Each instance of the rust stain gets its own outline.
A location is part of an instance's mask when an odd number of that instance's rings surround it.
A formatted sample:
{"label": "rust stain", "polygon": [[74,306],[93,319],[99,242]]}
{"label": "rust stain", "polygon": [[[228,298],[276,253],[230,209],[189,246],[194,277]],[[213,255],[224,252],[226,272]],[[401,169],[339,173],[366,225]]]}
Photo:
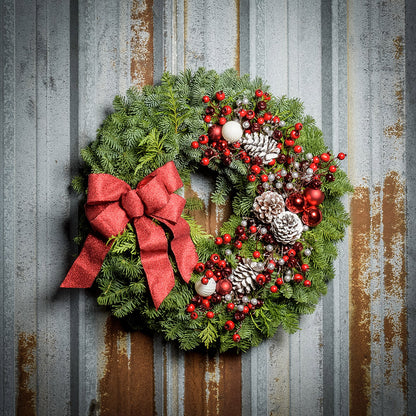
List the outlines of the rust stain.
{"label": "rust stain", "polygon": [[153,0],[133,0],[131,8],[131,77],[132,83],[139,87],[147,85],[153,84],[153,71],[154,67],[153,56]]}
{"label": "rust stain", "polygon": [[384,129],[384,132],[385,136],[398,139],[402,137],[404,132],[404,124],[400,118],[399,118],[395,124],[388,126]]}
{"label": "rust stain", "polygon": [[36,336],[33,334],[20,333],[18,339],[17,369],[18,375],[18,388],[16,406],[16,415],[21,416],[29,416],[36,415],[36,397],[35,386],[36,382],[35,378],[36,366],[36,349],[37,343]]}
{"label": "rust stain", "polygon": [[207,403],[207,416],[214,416],[223,414],[219,412],[219,405],[218,401],[219,395],[219,384],[217,379],[218,367],[216,357],[208,356],[207,359],[206,377],[205,377],[207,385],[207,393],[206,397]]}
{"label": "rust stain", "polygon": [[[213,203],[209,199],[208,206],[205,206],[205,209],[200,211],[195,211],[191,213],[196,222],[203,227],[209,234],[216,235],[219,231],[222,225],[230,216],[232,212],[232,208],[230,203],[225,204],[224,206],[220,207]],[[185,186],[185,198],[195,197],[199,197],[198,193],[193,190],[190,186]]]}
{"label": "rust stain", "polygon": [[207,399],[206,394],[207,388],[205,380],[205,373],[207,368],[206,355],[196,352],[187,352],[185,355],[185,381],[184,404],[184,416],[203,416],[207,415]]}
{"label": "rust stain", "polygon": [[395,95],[399,105],[399,108],[401,111],[403,103],[404,99],[404,90],[402,86],[402,83],[401,83],[397,85],[396,84]]}
{"label": "rust stain", "polygon": [[219,391],[220,392],[219,399],[219,414],[222,415],[228,414],[233,415],[240,415],[242,412],[241,402],[242,404],[242,397],[241,393],[242,389],[241,372],[241,357],[236,355],[233,353],[225,353],[220,356],[219,363],[220,372]]}
{"label": "rust stain", "polygon": [[406,226],[405,186],[397,172],[390,172],[385,178],[383,190],[383,213],[387,214],[383,218],[384,268],[385,307],[384,328],[385,362],[386,367],[385,380],[388,385],[397,385],[403,393],[405,401],[407,384],[406,368],[407,360],[407,334],[406,288],[405,249]]}
{"label": "rust stain", "polygon": [[397,60],[398,60],[403,56],[404,48],[403,36],[398,36],[393,39],[394,48],[395,48],[394,58]]}
{"label": "rust stain", "polygon": [[[105,364],[104,373],[99,382],[100,404],[100,414],[111,416],[120,414],[133,416],[138,415],[153,415],[155,410],[154,399],[153,343],[152,338],[137,331],[130,334],[123,329],[119,320],[115,319],[110,316],[107,320],[106,324],[104,360]],[[130,354],[128,354],[128,346],[130,346]]]}
{"label": "rust stain", "polygon": [[371,221],[369,209],[370,205],[370,193],[367,187],[357,187],[351,200],[350,210],[352,223],[351,227],[350,250],[350,284],[349,288],[350,318],[349,322],[350,346],[349,362],[350,380],[350,415],[356,416],[369,414],[370,408],[370,392],[371,376],[370,372],[371,354],[370,312],[369,307],[371,301],[370,290],[370,271],[369,256],[370,250],[369,237],[371,229]]}
{"label": "rust stain", "polygon": [[236,14],[236,24],[237,28],[236,32],[236,37],[235,58],[235,62],[234,64],[235,68],[238,72],[240,75],[240,2],[239,0],[235,0]]}

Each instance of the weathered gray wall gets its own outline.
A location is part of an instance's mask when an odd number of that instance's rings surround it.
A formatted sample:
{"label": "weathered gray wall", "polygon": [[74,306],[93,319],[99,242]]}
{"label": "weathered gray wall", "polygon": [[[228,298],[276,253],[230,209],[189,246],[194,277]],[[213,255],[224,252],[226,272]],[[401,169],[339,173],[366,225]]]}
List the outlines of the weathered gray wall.
{"label": "weathered gray wall", "polygon": [[[0,325],[2,340],[0,410],[4,415],[152,415],[220,415],[224,414],[261,415],[416,415],[416,385],[415,300],[416,170],[415,163],[416,93],[414,69],[416,58],[415,2],[403,0],[205,0],[3,0],[1,6],[1,117],[3,140],[0,148],[2,205],[0,225],[4,239],[0,240],[2,319]],[[319,124],[332,150],[348,152],[347,170],[357,192],[345,201],[353,218],[348,238],[338,247],[337,276],[314,314],[302,318],[300,332],[290,336],[281,331],[276,337],[241,357],[189,354],[139,333],[128,334],[98,306],[90,292],[59,290],[59,285],[71,263],[74,250],[71,240],[77,229],[78,203],[69,190],[71,176],[78,170],[79,150],[94,138],[95,131],[111,107],[112,98],[134,84],[139,86],[159,80],[164,69],[175,72],[201,66],[221,70],[230,67],[266,78],[274,94],[300,97]],[[212,231],[224,213],[205,221]],[[202,191],[196,182],[193,189]]]}

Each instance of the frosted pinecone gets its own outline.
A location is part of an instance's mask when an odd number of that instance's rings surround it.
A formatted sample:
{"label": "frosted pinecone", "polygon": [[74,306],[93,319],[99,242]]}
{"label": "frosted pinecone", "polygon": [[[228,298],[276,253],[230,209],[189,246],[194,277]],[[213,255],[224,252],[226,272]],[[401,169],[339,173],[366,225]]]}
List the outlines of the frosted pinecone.
{"label": "frosted pinecone", "polygon": [[277,216],[272,223],[272,231],[274,236],[277,241],[285,245],[293,245],[296,240],[300,238],[303,231],[303,226],[302,222],[297,215],[289,211],[285,211],[277,215]]}
{"label": "frosted pinecone", "polygon": [[253,207],[253,211],[256,217],[263,222],[268,223],[272,223],[272,222],[276,216],[285,210],[285,202],[282,196],[276,192],[271,191],[267,191],[262,194],[258,196],[254,199]]}
{"label": "frosted pinecone", "polygon": [[228,279],[231,281],[233,288],[233,292],[236,294],[242,294],[244,295],[249,293],[255,288],[256,278],[258,273],[251,267],[251,263],[249,259],[244,259],[243,262],[238,264],[236,268]]}
{"label": "frosted pinecone", "polygon": [[277,142],[270,137],[261,133],[255,133],[251,134],[247,134],[241,139],[241,143],[245,151],[253,158],[257,156],[261,158],[264,163],[269,163],[279,155],[280,150],[277,146]]}

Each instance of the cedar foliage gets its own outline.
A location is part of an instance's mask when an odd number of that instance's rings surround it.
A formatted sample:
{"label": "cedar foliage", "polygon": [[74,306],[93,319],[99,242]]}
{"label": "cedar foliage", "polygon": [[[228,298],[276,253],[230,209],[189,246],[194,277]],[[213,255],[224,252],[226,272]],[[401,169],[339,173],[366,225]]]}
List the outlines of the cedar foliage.
{"label": "cedar foliage", "polygon": [[[233,161],[228,168],[216,162],[204,168],[200,167],[201,149],[191,149],[190,144],[208,129],[202,119],[204,107],[201,101],[203,95],[214,96],[216,91],[223,90],[230,103],[243,96],[252,97],[256,89],[268,89],[259,77],[251,81],[248,75],[239,77],[235,70],[228,70],[221,74],[201,68],[194,73],[186,71],[176,76],[169,73],[164,73],[160,85],[144,87],[142,91],[131,88],[124,97],[116,96],[113,103],[114,112],[106,118],[97,133],[97,137],[81,154],[86,166],[84,175],[74,178],[72,187],[79,192],[86,193],[87,173],[109,173],[123,180],[133,187],[144,177],[173,159],[184,183],[188,183],[193,172],[199,171],[216,179],[211,199],[215,204],[224,204],[230,197],[234,213],[223,226],[221,232],[233,235],[236,227],[250,212],[258,183],[247,183],[247,169],[241,161]],[[326,293],[327,282],[335,276],[332,263],[337,254],[335,243],[343,238],[349,219],[339,198],[352,188],[344,172],[338,168],[335,182],[324,182],[326,198],[321,206],[324,219],[318,226],[305,233],[302,238],[313,248],[312,255],[304,260],[311,265],[308,278],[313,284],[308,288],[293,282],[287,283],[276,293],[270,293],[271,283],[259,288],[254,295],[264,300],[264,305],[238,324],[241,342],[235,343],[223,324],[233,316],[222,303],[213,306],[215,317],[211,320],[202,315],[193,321],[185,310],[194,295],[193,284],[186,285],[178,275],[175,286],[157,311],[153,306],[140,258],[139,248],[133,227],[129,224],[123,234],[113,237],[113,245],[96,280],[99,289],[98,304],[108,306],[115,316],[126,320],[133,329],[145,329],[162,333],[166,340],[176,341],[184,351],[200,347],[208,349],[247,351],[251,347],[260,344],[263,339],[273,336],[280,325],[291,334],[298,329],[299,315],[313,311],[321,295]],[[304,114],[302,103],[297,99],[272,97],[267,108],[289,124],[303,122],[303,131],[298,143],[302,145],[305,151],[320,154],[327,151],[320,131],[311,117]],[[189,198],[182,216],[188,221],[200,261],[205,261],[216,251],[224,258],[225,246],[217,247],[212,239],[192,218],[192,211],[204,208],[202,202],[196,198]],[[245,244],[240,255],[249,256],[254,248],[249,244]],[[227,256],[227,260],[236,267],[234,256]],[[199,277],[193,274],[193,282]]]}

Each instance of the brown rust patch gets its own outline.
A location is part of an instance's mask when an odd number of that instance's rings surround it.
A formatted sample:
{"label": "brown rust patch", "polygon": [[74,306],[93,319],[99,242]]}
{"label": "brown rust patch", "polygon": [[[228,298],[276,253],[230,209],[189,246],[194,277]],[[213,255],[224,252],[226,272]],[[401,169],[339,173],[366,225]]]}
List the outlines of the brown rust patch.
{"label": "brown rust patch", "polygon": [[[191,214],[197,223],[203,227],[205,231],[213,235],[218,233],[223,223],[230,217],[232,210],[231,204],[228,203],[220,207],[214,204],[210,200],[207,207],[205,205],[205,209],[200,211],[192,211]],[[188,186],[185,186],[185,198],[196,197],[200,197],[197,193]]]}
{"label": "brown rust patch", "polygon": [[371,377],[370,373],[371,353],[370,312],[369,308],[371,300],[370,291],[370,275],[369,254],[370,250],[369,237],[371,229],[370,206],[370,196],[369,189],[365,187],[357,187],[351,200],[350,210],[352,223],[350,231],[351,235],[350,242],[350,285],[349,289],[350,317],[349,323],[350,353],[349,365],[350,375],[350,416],[366,415],[370,408],[370,389]]}
{"label": "brown rust patch", "polygon": [[[133,416],[142,414],[149,415],[154,414],[154,383],[153,360],[153,343],[152,338],[140,332],[126,333],[121,326],[120,321],[110,316],[107,320],[106,325],[104,358],[105,364],[104,374],[99,382],[100,404],[100,414],[111,416],[120,414]],[[128,356],[127,348],[130,342],[130,357]]]}
{"label": "brown rust patch", "polygon": [[384,260],[384,273],[385,303],[384,332],[385,347],[386,383],[390,385],[397,385],[402,390],[405,401],[407,381],[406,371],[407,355],[407,328],[406,298],[405,239],[406,235],[405,198],[405,187],[397,172],[390,172],[385,178],[383,190],[383,226]]}
{"label": "brown rust patch", "polygon": [[185,355],[185,381],[184,404],[184,416],[205,416],[207,413],[207,400],[206,393],[207,387],[205,379],[205,373],[207,368],[206,363],[206,356],[197,352],[187,352]]}
{"label": "brown rust patch", "polygon": [[21,416],[29,416],[36,415],[36,395],[35,388],[36,382],[35,378],[36,368],[36,347],[37,343],[36,336],[33,334],[20,333],[18,339],[17,369],[18,377],[18,388],[16,406],[16,415]]}
{"label": "brown rust patch", "polygon": [[398,36],[393,39],[394,48],[395,48],[394,57],[397,61],[398,60],[403,56],[404,48],[403,36]]}
{"label": "brown rust patch", "polygon": [[385,136],[398,139],[402,137],[404,132],[404,124],[400,118],[399,118],[396,123],[390,126],[387,126],[384,130],[384,132]]}
{"label": "brown rust patch", "polygon": [[153,0],[133,0],[131,8],[131,77],[132,83],[139,87],[147,85],[153,84],[153,71],[154,67],[153,54]]}
{"label": "brown rust patch", "polygon": [[220,354],[219,363],[220,372],[219,391],[220,393],[219,398],[219,414],[221,415],[225,414],[236,415],[240,415],[242,411],[241,405],[242,401],[241,390],[242,392],[241,369],[241,357],[236,355],[233,353],[226,353],[221,355]]}

